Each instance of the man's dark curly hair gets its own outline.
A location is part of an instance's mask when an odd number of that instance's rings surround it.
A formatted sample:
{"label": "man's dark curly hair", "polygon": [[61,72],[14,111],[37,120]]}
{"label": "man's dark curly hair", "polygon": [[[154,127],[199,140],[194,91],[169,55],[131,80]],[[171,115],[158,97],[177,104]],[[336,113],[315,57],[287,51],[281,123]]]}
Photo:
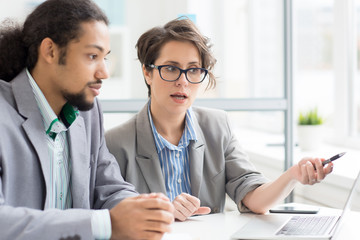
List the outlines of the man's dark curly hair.
{"label": "man's dark curly hair", "polygon": [[36,8],[27,18],[23,26],[18,25],[10,20],[5,20],[0,27],[0,79],[7,81],[11,81],[20,71],[26,67],[31,71],[35,66],[38,60],[38,49],[43,39],[48,38],[52,39],[58,46],[61,50],[61,54],[59,58],[59,64],[65,64],[67,44],[72,40],[79,38],[81,34],[81,23],[95,21],[103,21],[107,26],[109,23],[107,17],[97,5],[90,0],[47,0]]}

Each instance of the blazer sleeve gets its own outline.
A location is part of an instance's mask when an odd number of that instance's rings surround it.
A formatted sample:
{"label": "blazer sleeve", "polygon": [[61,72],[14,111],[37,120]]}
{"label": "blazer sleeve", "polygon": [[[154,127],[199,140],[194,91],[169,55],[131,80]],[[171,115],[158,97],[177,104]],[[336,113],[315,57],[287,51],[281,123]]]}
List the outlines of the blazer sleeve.
{"label": "blazer sleeve", "polygon": [[226,191],[228,194],[234,201],[237,205],[240,212],[248,212],[250,211],[246,206],[242,204],[242,200],[247,194],[255,189],[261,185],[269,181],[268,179],[264,177],[261,173],[257,171],[255,167],[250,161],[247,154],[244,151],[236,137],[227,114],[225,114],[226,119],[225,124],[229,138],[227,143],[225,146],[225,159],[226,181]]}
{"label": "blazer sleeve", "polygon": [[90,119],[99,119],[101,123],[98,123],[92,128],[100,130],[88,135],[92,137],[87,141],[91,141],[92,151],[91,149],[92,157],[92,172],[90,177],[93,181],[90,186],[94,192],[94,204],[92,204],[92,208],[97,209],[110,209],[122,200],[128,197],[132,197],[138,195],[133,185],[125,181],[120,172],[118,163],[113,155],[109,151],[106,144],[103,125],[103,116],[98,102],[96,101],[96,105],[94,108],[98,110],[92,113],[98,116],[94,116]]}
{"label": "blazer sleeve", "polygon": [[62,238],[67,239],[93,239],[91,227],[91,215],[94,210],[76,209],[61,210],[55,209],[44,210],[39,210],[23,207],[14,207],[4,204],[4,199],[2,191],[0,194],[0,200],[2,203],[0,206],[0,239],[15,239],[19,240],[40,239],[58,240]]}
{"label": "blazer sleeve", "polygon": [[[205,142],[206,147],[205,154],[205,161],[206,167],[205,174],[213,176],[213,177],[207,180],[207,184],[220,181],[225,185],[225,191],[236,204],[241,212],[249,211],[246,207],[242,205],[242,200],[246,195],[248,193],[268,181],[261,173],[257,171],[255,167],[250,161],[247,155],[242,148],[236,136],[232,127],[227,113],[221,110],[195,107],[193,107],[198,123],[199,135]],[[224,200],[224,195],[218,188],[218,184],[216,189],[211,188],[210,190],[213,191],[213,195]],[[219,200],[214,199],[213,202],[219,202]]]}

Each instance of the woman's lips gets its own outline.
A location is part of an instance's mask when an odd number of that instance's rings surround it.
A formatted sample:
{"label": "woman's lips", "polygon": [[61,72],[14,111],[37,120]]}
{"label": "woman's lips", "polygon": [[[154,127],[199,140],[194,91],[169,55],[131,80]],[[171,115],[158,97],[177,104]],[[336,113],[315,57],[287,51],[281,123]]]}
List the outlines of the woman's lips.
{"label": "woman's lips", "polygon": [[175,93],[170,95],[173,100],[177,103],[184,103],[188,97],[187,94],[183,93]]}

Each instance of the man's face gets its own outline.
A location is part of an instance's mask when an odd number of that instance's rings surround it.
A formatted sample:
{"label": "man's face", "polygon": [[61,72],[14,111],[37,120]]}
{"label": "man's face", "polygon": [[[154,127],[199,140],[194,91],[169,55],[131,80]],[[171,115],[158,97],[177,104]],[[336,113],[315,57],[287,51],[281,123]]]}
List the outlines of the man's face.
{"label": "man's face", "polygon": [[105,63],[106,57],[110,51],[110,41],[108,29],[105,23],[96,21],[91,22],[81,23],[82,31],[78,39],[70,41],[66,49],[65,64],[58,64],[56,68],[54,85],[56,83],[57,92],[63,99],[80,110],[88,110],[92,108],[95,96],[97,96],[101,87],[102,79],[105,79],[109,77],[107,68]]}

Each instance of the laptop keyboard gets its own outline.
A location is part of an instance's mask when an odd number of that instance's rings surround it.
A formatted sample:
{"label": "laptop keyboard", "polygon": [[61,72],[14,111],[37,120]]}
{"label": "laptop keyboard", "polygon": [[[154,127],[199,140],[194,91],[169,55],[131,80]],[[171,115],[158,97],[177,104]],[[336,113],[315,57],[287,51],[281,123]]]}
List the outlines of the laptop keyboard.
{"label": "laptop keyboard", "polygon": [[276,235],[322,235],[327,232],[327,230],[329,226],[337,216],[293,216],[280,230]]}

